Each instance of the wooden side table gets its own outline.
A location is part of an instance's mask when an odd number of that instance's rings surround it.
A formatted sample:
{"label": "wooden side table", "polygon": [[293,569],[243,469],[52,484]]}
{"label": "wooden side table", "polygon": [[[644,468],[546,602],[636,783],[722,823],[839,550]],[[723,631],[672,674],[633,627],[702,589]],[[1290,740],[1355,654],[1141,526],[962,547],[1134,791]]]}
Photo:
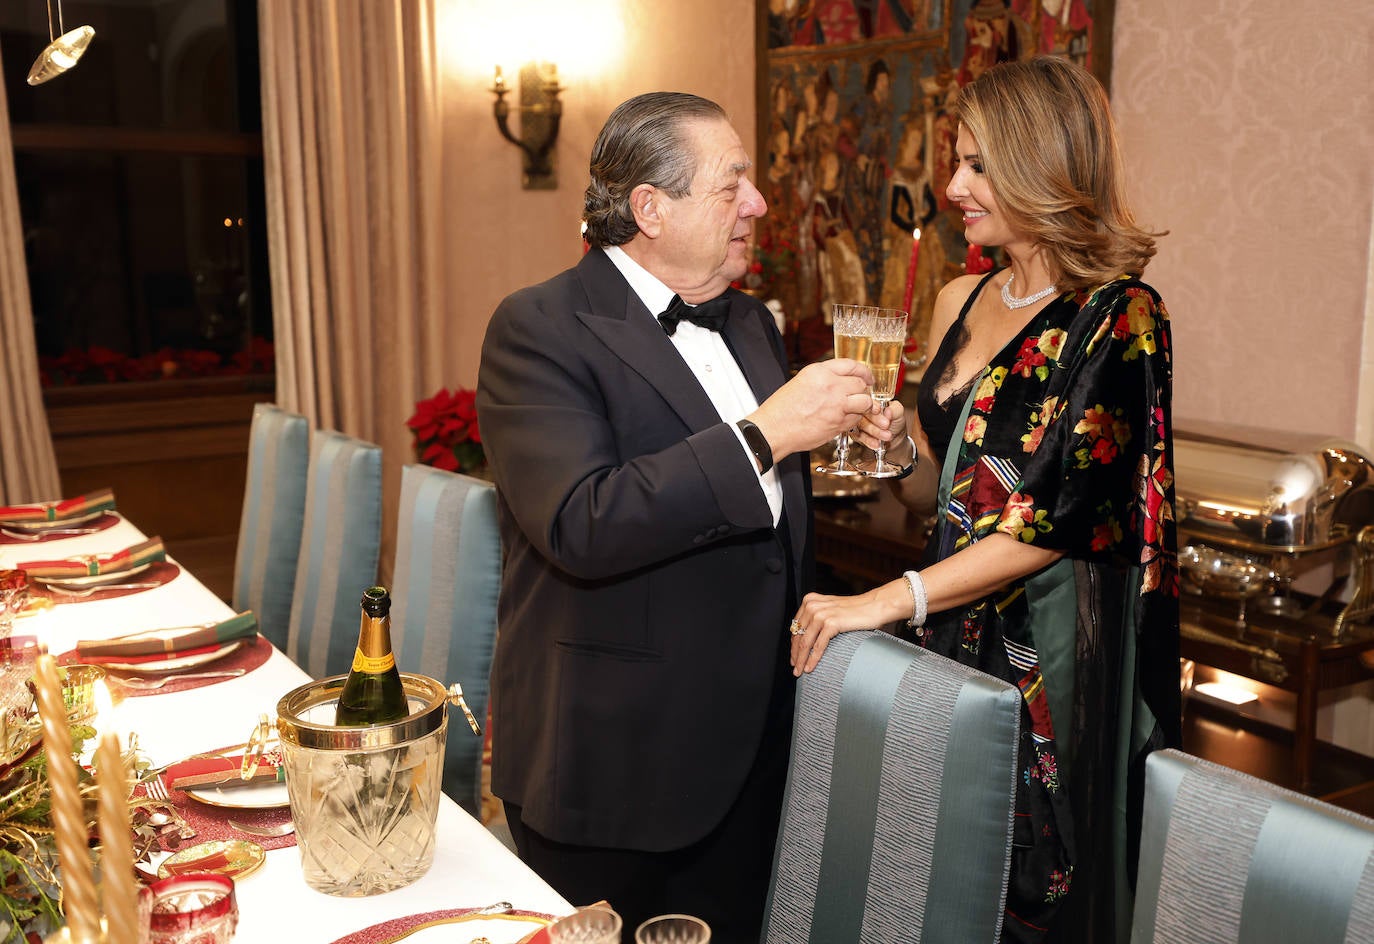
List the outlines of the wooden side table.
{"label": "wooden side table", "polygon": [[1339,608],[1326,608],[1302,618],[1273,615],[1249,607],[1244,624],[1237,622],[1235,602],[1185,593],[1181,601],[1181,657],[1295,693],[1293,757],[1295,780],[1303,792],[1312,789],[1318,698],[1321,692],[1374,678],[1374,674],[1360,656],[1374,651],[1374,625],[1349,624],[1339,639],[1331,633]]}

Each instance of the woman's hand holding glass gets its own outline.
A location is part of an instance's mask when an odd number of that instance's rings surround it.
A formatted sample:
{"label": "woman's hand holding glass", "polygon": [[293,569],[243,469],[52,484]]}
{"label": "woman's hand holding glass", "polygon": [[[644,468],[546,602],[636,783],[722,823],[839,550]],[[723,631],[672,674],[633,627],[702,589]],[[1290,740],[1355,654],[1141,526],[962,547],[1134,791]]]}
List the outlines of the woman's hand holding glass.
{"label": "woman's hand holding glass", "polygon": [[[873,308],[867,325],[869,336],[867,361],[873,375],[872,397],[879,410],[885,412],[888,404],[894,399],[898,380],[904,364],[903,353],[907,334],[908,312],[896,309]],[[872,460],[861,460],[854,465],[865,475],[877,478],[889,478],[902,475],[906,469],[886,460],[886,440],[879,438]]]}

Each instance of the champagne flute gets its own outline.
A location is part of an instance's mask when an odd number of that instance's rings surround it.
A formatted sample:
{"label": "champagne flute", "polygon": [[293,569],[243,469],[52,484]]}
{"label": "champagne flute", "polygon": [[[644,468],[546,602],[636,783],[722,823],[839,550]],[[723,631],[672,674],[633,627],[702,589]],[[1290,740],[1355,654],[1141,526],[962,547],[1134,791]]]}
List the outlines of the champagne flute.
{"label": "champagne flute", "polygon": [[[898,375],[903,363],[903,351],[906,338],[908,315],[906,311],[891,309],[871,309],[872,314],[869,324],[869,346],[867,352],[867,361],[874,378],[870,392],[873,400],[885,412],[895,393]],[[854,464],[862,474],[875,478],[893,477],[902,473],[902,467],[886,461],[886,444],[880,441],[872,460],[861,460]]]}
{"label": "champagne flute", "polygon": [[[878,310],[867,306],[835,304],[833,314],[834,348],[836,357],[865,361],[869,354],[872,313]],[[840,476],[855,476],[861,474],[849,461],[850,438],[842,432],[836,439],[835,455],[832,462],[815,466],[815,472]]]}

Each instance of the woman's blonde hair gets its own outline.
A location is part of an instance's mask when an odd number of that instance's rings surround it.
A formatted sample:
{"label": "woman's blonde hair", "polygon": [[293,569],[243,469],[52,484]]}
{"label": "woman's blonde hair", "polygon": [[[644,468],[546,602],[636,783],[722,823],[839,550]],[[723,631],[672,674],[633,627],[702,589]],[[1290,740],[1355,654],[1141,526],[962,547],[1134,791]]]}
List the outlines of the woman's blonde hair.
{"label": "woman's blonde hair", "polygon": [[1064,59],[1044,56],[993,67],[961,90],[956,107],[958,117],[976,141],[987,180],[1009,225],[1039,246],[1060,289],[1081,290],[1095,287],[1126,273],[1139,276],[1155,253],[1155,234],[1137,226],[1127,200],[1115,128],[1105,92],[1090,72]]}

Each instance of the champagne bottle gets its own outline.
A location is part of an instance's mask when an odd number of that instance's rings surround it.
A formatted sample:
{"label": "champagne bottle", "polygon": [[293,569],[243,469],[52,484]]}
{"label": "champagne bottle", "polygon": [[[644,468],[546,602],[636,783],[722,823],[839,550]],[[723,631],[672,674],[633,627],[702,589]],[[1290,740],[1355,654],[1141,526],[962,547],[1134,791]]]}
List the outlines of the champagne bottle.
{"label": "champagne bottle", "polygon": [[409,712],[400,675],[395,663],[391,640],[389,611],[391,602],[388,589],[374,585],[363,592],[361,603],[361,620],[359,640],[351,668],[338,700],[335,721],[336,725],[355,726],[386,723],[406,717]]}

